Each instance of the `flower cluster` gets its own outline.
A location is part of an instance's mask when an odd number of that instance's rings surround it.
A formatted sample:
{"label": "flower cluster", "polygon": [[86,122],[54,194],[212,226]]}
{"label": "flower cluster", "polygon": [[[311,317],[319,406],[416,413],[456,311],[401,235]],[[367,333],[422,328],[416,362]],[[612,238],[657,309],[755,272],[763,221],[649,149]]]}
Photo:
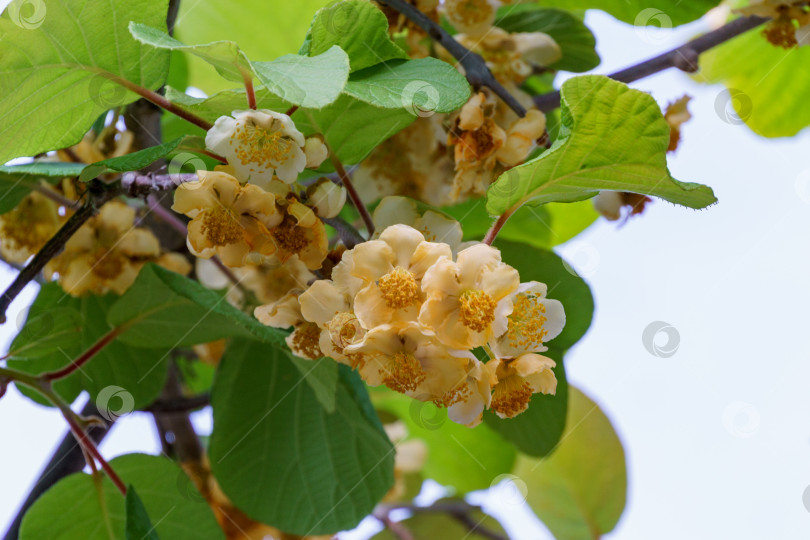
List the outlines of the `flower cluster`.
{"label": "flower cluster", "polygon": [[234,111],[233,115],[219,118],[206,137],[207,148],[225,157],[229,165],[217,167],[214,171],[198,171],[198,180],[182,184],[175,192],[173,210],[191,218],[187,243],[190,251],[198,257],[207,258],[217,255],[228,267],[264,264],[282,264],[294,257],[311,270],[320,268],[328,252],[326,230],[320,218],[334,217],[343,207],[346,198],[345,189],[324,178],[298,190],[296,186],[298,175],[306,168],[318,168],[328,155],[327,148],[319,137],[305,138],[287,115],[267,110]]}
{"label": "flower cluster", "polygon": [[[292,291],[276,302],[256,308],[255,315],[262,323],[279,328],[294,328],[287,341],[295,355],[311,359],[327,356],[355,368],[369,385],[385,385],[392,390],[448,408],[449,416],[458,423],[473,426],[481,421],[483,410],[490,409],[503,417],[513,417],[526,409],[533,393],[555,393],[554,361],[537,354],[548,349],[543,345],[561,332],[565,318],[561,303],[545,298],[546,286],[537,282],[521,283],[517,270],[502,262],[498,249],[478,243],[454,255],[447,243],[428,241],[420,231],[401,223],[387,228],[376,238],[345,252],[328,279],[315,281],[308,289]],[[490,359],[481,362],[474,351]]]}

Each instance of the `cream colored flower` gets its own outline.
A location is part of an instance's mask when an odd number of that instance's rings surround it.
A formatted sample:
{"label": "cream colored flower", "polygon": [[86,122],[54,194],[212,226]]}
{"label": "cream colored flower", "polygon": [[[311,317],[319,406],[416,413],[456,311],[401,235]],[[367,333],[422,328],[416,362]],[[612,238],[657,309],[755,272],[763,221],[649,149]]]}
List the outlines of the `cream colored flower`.
{"label": "cream colored flower", "polygon": [[478,244],[460,252],[455,263],[449,258],[441,258],[426,272],[422,280],[422,288],[427,296],[419,315],[419,322],[433,331],[442,342],[455,349],[468,350],[481,346],[503,334],[508,328],[508,316],[512,310],[512,294],[519,288],[519,274],[515,269],[501,261],[500,251],[485,244]]}
{"label": "cream colored flower", "polygon": [[254,185],[241,185],[236,178],[223,172],[197,171],[199,180],[182,184],[175,190],[173,210],[193,219],[188,226],[187,243],[190,251],[198,257],[209,258],[216,254],[226,265],[234,267],[263,261],[265,257],[275,253],[276,245],[269,230],[281,223],[283,217],[277,210],[275,196]]}
{"label": "cream colored flower", "polygon": [[623,207],[628,209],[625,213],[626,218],[643,213],[648,203],[652,202],[652,199],[644,195],[626,192],[601,191],[593,200],[594,209],[610,221],[617,221],[622,217]]}
{"label": "cream colored flower", "polygon": [[511,418],[527,410],[532,394],[539,393],[555,395],[557,382],[552,368],[557,364],[549,358],[536,354],[531,353],[522,355],[514,359],[504,359],[496,358],[488,362],[487,366],[495,375],[497,382],[493,390],[492,399],[490,408],[501,418]]}
{"label": "cream colored flower", "polygon": [[51,277],[58,273],[59,282],[65,291],[75,297],[90,292],[100,295],[112,292],[123,294],[134,282],[142,266],[147,262],[156,260],[161,254],[158,239],[147,229],[134,227],[135,210],[121,202],[113,201],[104,205],[96,216],[83,225],[66,243],[64,251],[45,266],[45,273]]}
{"label": "cream colored flower", "polygon": [[684,96],[668,105],[664,115],[665,119],[670,127],[670,143],[668,148],[668,152],[672,152],[677,149],[681,138],[681,126],[692,118],[692,116],[688,109],[688,104],[692,98],[685,94]]}
{"label": "cream colored flower", "polygon": [[536,146],[536,142],[546,131],[546,119],[544,114],[535,108],[527,111],[526,116],[515,121],[507,131],[507,136],[504,145],[496,152],[496,157],[501,164],[511,167],[519,164],[525,160],[529,154]]}
{"label": "cream colored flower", "polygon": [[486,365],[476,359],[469,359],[466,367],[464,379],[453,388],[453,393],[447,397],[453,401],[448,407],[448,417],[455,422],[472,428],[481,423],[483,410],[491,408],[492,388],[496,381],[494,374]]}
{"label": "cream colored flower", "polygon": [[543,283],[532,281],[520,285],[512,297],[513,308],[508,318],[507,331],[489,344],[495,356],[505,358],[513,358],[527,352],[544,352],[548,348],[543,344],[559,336],[565,324],[565,314],[563,306],[559,301],[546,298],[547,287]]}
{"label": "cream colored flower", "polygon": [[224,157],[235,170],[239,179],[265,187],[275,176],[289,184],[294,183],[307,164],[307,157],[304,150],[306,140],[289,116],[269,110],[234,111],[231,116],[220,116],[206,135],[206,145],[209,150]]}
{"label": "cream colored flower", "polygon": [[329,151],[327,146],[319,136],[313,136],[306,139],[304,147],[304,152],[306,156],[306,168],[317,169],[327,158],[329,154]]}
{"label": "cream colored flower", "polygon": [[374,238],[379,238],[381,232],[390,226],[397,224],[403,224],[412,227],[421,233],[428,242],[439,242],[448,244],[454,252],[462,242],[463,232],[460,224],[454,219],[448,217],[443,214],[433,210],[426,210],[420,213],[416,201],[410,198],[399,196],[390,196],[382,199],[374,211],[373,220],[375,227],[375,233]]}
{"label": "cream colored flower", "polygon": [[59,216],[57,204],[43,194],[37,192],[33,192],[28,195],[12,210],[0,216],[0,251],[5,261],[13,263],[24,263],[33,255],[37,253],[59,228],[63,219]]}
{"label": "cream colored flower", "polygon": [[444,5],[444,13],[448,20],[458,32],[464,33],[474,37],[479,37],[485,34],[492,28],[499,3],[493,0],[445,0]]}
{"label": "cream colored flower", "polygon": [[[272,229],[271,234],[277,249],[275,256],[282,264],[296,254],[307,268],[313,270],[320,268],[328,253],[328,241],[325,227],[323,223],[311,208],[299,201],[298,196],[278,181],[273,181],[270,186],[278,198],[278,205],[281,209],[283,217],[282,221]],[[286,189],[286,194],[282,196],[281,185]]]}
{"label": "cream colored flower", "polygon": [[277,328],[288,328],[293,327],[293,331],[285,340],[291,351],[298,357],[314,360],[325,356],[319,347],[321,328],[315,323],[305,320],[302,315],[299,299],[303,291],[296,289],[288,293],[276,302],[255,308],[254,315],[262,324]]}
{"label": "cream colored flower", "polygon": [[354,297],[354,311],[364,328],[370,329],[383,324],[408,321],[416,321],[424,296],[421,289],[421,281],[426,271],[441,258],[452,258],[451,248],[446,244],[427,242],[421,233],[409,226],[398,224],[386,228],[380,235],[379,239],[361,243],[353,249],[353,263],[352,275],[364,281],[365,285]]}
{"label": "cream colored flower", "polygon": [[347,195],[344,187],[336,184],[327,178],[322,178],[307,188],[307,205],[314,209],[318,216],[324,218],[331,218],[337,216],[343,208],[345,204]]}

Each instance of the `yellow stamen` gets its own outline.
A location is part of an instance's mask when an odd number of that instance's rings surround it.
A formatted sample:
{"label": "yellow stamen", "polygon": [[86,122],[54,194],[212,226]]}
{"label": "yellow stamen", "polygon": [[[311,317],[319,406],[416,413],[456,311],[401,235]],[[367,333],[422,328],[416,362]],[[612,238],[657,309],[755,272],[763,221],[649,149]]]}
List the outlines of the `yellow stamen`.
{"label": "yellow stamen", "polygon": [[118,277],[123,270],[126,263],[128,262],[123,254],[113,249],[108,250],[102,247],[96,250],[93,257],[95,261],[92,267],[92,273],[102,279],[112,280]]}
{"label": "yellow stamen", "polygon": [[378,285],[386,305],[390,308],[397,309],[405,308],[419,303],[419,287],[413,273],[402,267],[396,267],[378,280]]}
{"label": "yellow stamen", "polygon": [[526,348],[542,344],[547,334],[547,330],[543,327],[547,319],[545,305],[539,301],[537,296],[529,293],[517,295],[512,312],[509,317],[509,323],[506,336],[511,346]]}
{"label": "yellow stamen", "polygon": [[294,141],[280,131],[281,126],[276,126],[274,120],[274,127],[280,128],[269,131],[255,125],[252,121],[248,120],[244,125],[238,127],[231,136],[231,144],[236,147],[236,155],[243,165],[254,164],[258,166],[268,168],[275,167],[287,161],[291,156]]}
{"label": "yellow stamen", "polygon": [[213,246],[224,246],[236,243],[244,239],[244,230],[236,217],[229,211],[221,206],[217,208],[208,210],[204,213],[203,217],[202,232]]}
{"label": "yellow stamen", "polygon": [[309,243],[305,227],[299,227],[297,219],[288,213],[279,225],[272,229],[272,234],[277,243],[280,248],[289,253],[296,254],[303,250]]}
{"label": "yellow stamen", "polygon": [[402,393],[410,391],[415,391],[418,385],[425,379],[425,375],[419,362],[413,355],[401,351],[388,358],[385,364],[383,376],[383,381],[386,386],[395,391]]}
{"label": "yellow stamen", "polygon": [[305,322],[296,328],[292,336],[293,347],[296,352],[307,358],[313,359],[317,359],[323,356],[319,346],[319,340],[321,331],[317,324],[310,322]]}
{"label": "yellow stamen", "polygon": [[483,332],[491,325],[495,318],[494,312],[495,312],[496,303],[488,294],[481,290],[471,290],[464,291],[460,297],[460,322],[467,327],[476,332]]}
{"label": "yellow stamen", "polygon": [[494,411],[510,418],[519,414],[527,409],[533,393],[530,384],[519,376],[513,375],[500,380],[495,387],[490,407]]}

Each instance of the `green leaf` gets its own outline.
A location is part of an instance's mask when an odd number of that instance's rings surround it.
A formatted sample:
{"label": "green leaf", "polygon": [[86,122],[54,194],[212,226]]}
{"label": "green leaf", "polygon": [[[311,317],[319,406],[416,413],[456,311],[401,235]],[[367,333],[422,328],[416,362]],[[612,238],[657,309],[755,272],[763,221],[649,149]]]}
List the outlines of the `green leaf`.
{"label": "green leaf", "polygon": [[228,80],[242,83],[245,77],[252,77],[252,70],[249,59],[234,41],[218,41],[210,43],[194,45],[187,45],[171,36],[164,31],[142,24],[132,22],[129,26],[130,34],[139,42],[154,48],[175,51],[185,51],[202,59],[213,66],[221,76]]}
{"label": "green leaf", "polygon": [[656,196],[671,202],[692,208],[703,208],[717,202],[712,190],[700,184],[679,182],[671,176],[667,167],[666,152],[669,144],[670,128],[655,100],[649,95],[603,76],[579,76],[566,81],[562,87],[562,121],[564,128],[553,147],[537,158],[504,173],[490,187],[487,194],[487,211],[496,216],[526,203],[569,202],[592,197],[602,190],[624,191]]}
{"label": "green leaf", "polygon": [[715,108],[720,119],[733,125],[745,124],[756,133],[765,137],[789,137],[795,135],[810,124],[810,109],[807,105],[805,92],[810,84],[810,72],[805,68],[810,62],[810,48],[802,46],[787,50],[771,45],[761,34],[760,29],[755,29],[701,55],[701,70],[697,80],[704,82],[725,84],[727,90],[719,94],[715,101]]}
{"label": "green leaf", "polygon": [[443,485],[455,488],[459,494],[491,487],[496,478],[511,471],[516,457],[515,448],[484,423],[472,429],[452,422],[448,417],[446,409],[437,407],[431,402],[422,402],[380,387],[372,390],[372,398],[377,408],[395,415],[407,425],[409,439],[421,439],[428,448],[427,460],[421,472],[425,478],[430,478]]}
{"label": "green leaf", "polygon": [[583,72],[591,70],[599,65],[601,60],[596,50],[596,41],[593,34],[580,18],[568,11],[550,8],[542,8],[535,4],[518,4],[503,7],[499,9],[495,25],[510,32],[541,32],[551,36],[559,46],[562,53],[562,58],[548,67],[554,70],[562,70],[576,72]]}
{"label": "green leaf", "polygon": [[330,414],[320,405],[309,386],[304,384],[299,371],[278,351],[255,342],[236,341],[229,348],[220,364],[212,396],[214,423],[209,452],[212,470],[220,486],[237,507],[251,517],[290,533],[303,535],[326,534],[353,527],[369,513],[393,484],[393,448],[379,425],[369,421],[359,396],[348,386],[343,375],[338,386],[336,411]]}
{"label": "green leaf", "polygon": [[[103,505],[92,477],[84,473],[76,473],[61,480],[38,499],[23,518],[19,540],[128,540],[126,500],[106,476],[102,475],[101,482]],[[125,483],[134,486],[142,498],[145,511],[154,518],[155,531],[160,538],[175,540],[224,540],[224,536],[210,508],[182,470],[169,459],[141,454],[129,454],[114,459],[109,463]]]}
{"label": "green leaf", "polygon": [[337,45],[347,52],[353,72],[393,59],[406,59],[408,54],[391,41],[388,32],[388,22],[386,17],[373,3],[363,0],[342,0],[320,10],[316,14],[308,35],[309,41],[308,55],[320,54],[333,46]]}
{"label": "green leaf", "polygon": [[[30,309],[24,326],[11,345],[9,366],[33,374],[56,370],[67,366],[113,328],[106,321],[107,311],[120,298],[112,294],[102,297],[92,295],[76,299],[64,293],[57,283],[43,285]],[[134,349],[114,340],[102,349],[76,372],[53,383],[54,390],[69,403],[83,390],[88,391],[104,416],[117,417],[150,404],[159,394],[166,376],[168,352],[147,341],[145,349]],[[50,405],[35,393],[26,389],[23,393],[40,403]]]}
{"label": "green leaf", "polygon": [[128,484],[125,503],[126,505],[126,540],[159,540],[159,539],[141,499],[136,492],[134,486]]}
{"label": "green leaf", "polygon": [[63,178],[77,176],[85,166],[79,163],[36,162],[29,164],[6,166],[0,165],[0,214],[11,211],[32,191],[37,187],[42,180],[53,183]]}
{"label": "green leaf", "polygon": [[[331,0],[298,0],[291,2],[256,0],[182,0],[180,8],[175,29],[175,38],[186,43],[206,43],[222,40],[237,40],[241,49],[250,58],[263,60],[276,58],[283,55],[297,52],[317,9],[327,4]],[[202,89],[209,95],[233,86],[212,70],[200,58],[190,57],[188,85]],[[241,109],[246,107],[243,101]]]}
{"label": "green leaf", "polygon": [[[507,538],[505,531],[497,520],[491,516],[481,511],[472,511],[467,514],[472,520],[472,527],[468,526],[455,517],[446,512],[427,512],[423,511],[399,522],[418,540],[427,539],[458,540],[487,540],[492,538],[491,533],[497,534],[501,537]],[[370,540],[398,540],[402,537],[396,535],[388,529],[384,529]],[[440,499],[434,504],[441,505],[464,504],[463,501],[456,501],[452,499]],[[481,532],[487,530],[490,534]]]}
{"label": "green leaf", "polygon": [[0,16],[0,34],[3,38],[3,54],[0,58],[0,116],[3,120],[0,130],[0,164],[14,157],[35,155],[42,152],[75,144],[103,111],[135,101],[139,96],[122,88],[109,79],[109,74],[126,79],[138,85],[154,90],[164,83],[168,67],[169,55],[168,51],[155,51],[135,41],[129,34],[128,25],[131,20],[164,29],[168,0],[137,0],[110,2],[88,2],[84,0],[57,0],[47,2],[47,11],[38,28],[27,28],[12,21],[8,10]]}
{"label": "green leaf", "polygon": [[673,2],[669,0],[544,0],[542,5],[550,7],[558,7],[570,10],[585,9],[599,9],[606,12],[621,21],[638,26],[654,25],[669,28],[693,21],[701,17],[719,4],[721,0],[691,0],[687,2]]}
{"label": "green leaf", "polygon": [[103,174],[113,172],[138,171],[167,156],[181,146],[204,149],[205,145],[203,140],[198,137],[182,137],[166,143],[121,156],[100,161],[86,166],[79,176],[80,181],[87,182]]}
{"label": "green leaf", "polygon": [[564,260],[551,251],[534,248],[498,238],[494,244],[501,252],[503,260],[518,270],[522,282],[537,281],[547,284],[548,290],[548,297],[562,302],[566,316],[566,322],[562,332],[547,345],[557,349],[567,350],[579,341],[589,328],[593,318],[594,302],[590,289],[584,280],[569,270]]}
{"label": "green leaf", "polygon": [[563,354],[554,348],[542,354],[555,360],[557,364],[553,371],[557,379],[556,395],[533,394],[527,410],[511,419],[503,419],[491,412],[484,412],[484,421],[487,426],[513,444],[517,449],[526,454],[538,457],[546,456],[554,450],[563,435],[566,424],[566,415],[569,398],[569,388],[563,362]]}
{"label": "green leaf", "polygon": [[370,67],[352,74],[346,86],[345,93],[360,100],[379,107],[394,109],[403,108],[415,114],[425,111],[442,113],[451,112],[461,107],[470,96],[470,86],[465,77],[449,64],[433,57],[406,61],[395,60]]}
{"label": "green leaf", "polygon": [[280,57],[270,62],[253,62],[254,71],[261,82],[269,91],[288,102],[302,107],[320,109],[336,101],[345,87],[349,72],[349,57],[340,47],[334,46],[316,56],[310,57],[292,54]]}
{"label": "green leaf", "polygon": [[134,347],[168,347],[173,348],[207,342],[227,337],[249,337],[286,349],[283,332],[263,325],[255,319],[229,304],[224,296],[204,287],[195,281],[150,263],[144,266],[135,282],[127,291],[110,309],[106,318],[113,327],[126,324],[130,327],[119,336],[119,341]]}
{"label": "green leaf", "polygon": [[[535,207],[527,205],[520,208],[506,223],[499,233],[498,238],[520,242],[535,247],[549,249],[570,240],[593,223],[599,215],[594,209],[590,200],[573,203],[552,203]],[[486,210],[484,198],[478,198],[450,207],[440,209],[460,222],[463,228],[465,240],[481,240],[496,219],[490,216]]]}
{"label": "green leaf", "polygon": [[319,402],[327,412],[331,414],[335,411],[336,403],[336,395],[338,380],[338,364],[330,358],[323,358],[315,361],[299,358],[289,353],[288,357],[299,371],[311,388]]}
{"label": "green leaf", "polygon": [[598,406],[579,390],[572,387],[571,391],[566,433],[557,449],[551,456],[538,460],[520,456],[514,472],[525,482],[527,487],[527,502],[558,540],[574,540],[597,539],[615,528],[626,503],[627,475],[624,451],[611,423]]}

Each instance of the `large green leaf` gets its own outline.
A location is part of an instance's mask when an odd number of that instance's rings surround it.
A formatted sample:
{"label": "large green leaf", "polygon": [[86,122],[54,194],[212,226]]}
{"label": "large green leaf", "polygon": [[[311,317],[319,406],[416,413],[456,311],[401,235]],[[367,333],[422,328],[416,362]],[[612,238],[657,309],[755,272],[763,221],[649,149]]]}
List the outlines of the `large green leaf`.
{"label": "large green leaf", "polygon": [[535,4],[518,4],[503,7],[499,9],[495,24],[499,27],[510,32],[541,32],[550,35],[560,47],[562,54],[562,58],[548,67],[552,69],[579,72],[589,71],[599,65],[601,59],[596,51],[596,41],[593,34],[579,17],[565,10],[549,8],[542,8]]}
{"label": "large green leaf", "polygon": [[388,22],[386,16],[373,4],[365,0],[345,0],[333,3],[317,12],[308,35],[308,43],[304,46],[309,55],[320,54],[333,46],[338,45],[348,53],[352,72],[372,66],[382,62],[398,58],[405,59],[408,54],[391,41],[388,32]]}
{"label": "large green leaf", "polygon": [[527,502],[558,540],[596,540],[613,529],[617,523],[625,506],[627,486],[627,474],[624,452],[621,443],[610,422],[598,406],[580,391],[572,386],[566,432],[559,446],[551,456],[538,460],[520,456],[514,472],[527,486]]}
{"label": "large green leaf", "polygon": [[810,72],[807,68],[810,63],[810,47],[802,46],[787,50],[771,45],[757,28],[701,55],[701,72],[696,76],[696,80],[724,84],[728,89],[719,94],[715,101],[716,112],[722,120],[733,125],[745,123],[757,134],[767,137],[787,137],[795,135],[810,124],[810,109],[807,105],[806,91],[810,83]]}
{"label": "large green leaf", "polygon": [[159,540],[156,532],[146,509],[142,501],[135,490],[134,486],[128,484],[127,488],[125,504],[126,504],[126,540]]}
{"label": "large green leaf", "polygon": [[[103,505],[92,476],[84,473],[76,473],[61,480],[38,499],[24,517],[20,531],[20,540],[128,540],[126,528],[127,513],[125,499],[105,475],[101,482]],[[225,538],[210,508],[203,498],[189,482],[182,469],[167,458],[138,454],[129,454],[114,459],[109,463],[125,483],[135,486],[146,510],[154,522],[155,531],[160,538],[175,540],[221,540]],[[193,497],[188,490],[193,490]]]}
{"label": "large green leaf", "polygon": [[257,342],[235,340],[221,361],[212,396],[214,423],[209,452],[212,469],[220,486],[237,507],[253,518],[291,533],[304,535],[325,534],[353,527],[368,514],[392,486],[394,450],[377,421],[372,423],[360,399],[368,400],[346,383],[342,372],[337,394],[336,412],[329,413],[320,405],[308,385],[304,384],[299,372],[284,355]]}
{"label": "large green leaf", "polygon": [[0,166],[0,214],[10,211],[14,208],[33,190],[37,187],[42,180],[53,183],[63,178],[77,176],[85,166],[79,163],[37,162],[29,164],[9,166]]}
{"label": "large green leaf", "polygon": [[395,60],[375,65],[352,74],[346,86],[345,93],[360,100],[379,107],[394,109],[403,108],[415,114],[420,114],[428,111],[442,113],[454,111],[464,105],[470,94],[470,87],[466,79],[450,64],[434,58],[424,58],[406,61]]}
{"label": "large green leaf", "polygon": [[490,488],[496,478],[511,471],[516,457],[515,448],[486,425],[482,424],[473,429],[454,423],[448,418],[446,409],[437,407],[431,402],[422,402],[383,388],[372,390],[372,399],[379,410],[386,411],[400,418],[407,425],[409,439],[421,439],[428,448],[427,460],[421,472],[424,477],[433,479],[443,485],[452,487],[459,493]]}
{"label": "large green leaf", "polygon": [[552,349],[542,354],[555,360],[557,364],[554,370],[557,381],[556,395],[534,394],[527,410],[511,419],[503,419],[490,412],[484,413],[484,423],[514,445],[517,449],[526,454],[539,457],[546,456],[554,450],[563,435],[566,424],[566,416],[569,398],[569,388],[563,363],[563,354],[556,349]]}
{"label": "large green leaf", "polygon": [[[181,41],[187,43],[207,43],[222,40],[235,40],[248,57],[257,60],[271,60],[285,54],[296,53],[306,34],[314,14],[321,7],[328,4],[331,0],[297,0],[293,2],[258,0],[184,0],[180,2],[180,8],[175,29],[175,36]],[[233,86],[208,67],[203,60],[192,56],[189,60],[189,75],[188,84],[201,89],[210,95]]]}
{"label": "large green leaf", "polygon": [[680,2],[673,2],[669,0],[541,0],[542,6],[551,6],[574,10],[579,9],[600,9],[610,14],[621,21],[638,26],[653,25],[661,26],[666,28],[687,23],[699,18],[719,4],[721,0],[692,0]]}
{"label": "large green leaf", "polygon": [[[9,366],[33,374],[56,370],[65,367],[112,329],[106,320],[107,311],[120,298],[114,295],[74,298],[64,293],[58,284],[52,283],[43,286],[29,311],[25,324],[11,345]],[[73,374],[54,382],[54,390],[68,402],[73,401],[83,389],[87,391],[105,416],[119,416],[151,403],[159,394],[166,376],[168,351],[148,342],[141,344],[148,348],[136,349],[114,340]],[[21,387],[22,392],[41,403],[47,403],[37,394]]]}
{"label": "large green leaf", "polygon": [[153,264],[147,264],[143,268],[135,282],[119,300],[112,306],[107,315],[108,322],[113,326],[128,325],[128,329],[120,335],[119,341],[134,347],[168,347],[173,348],[207,342],[227,337],[250,337],[285,349],[284,332],[263,325],[255,319],[229,304],[224,296],[204,287],[197,282]]}
{"label": "large green leaf", "polygon": [[537,158],[504,173],[487,191],[487,210],[494,216],[526,203],[569,202],[591,197],[603,190],[625,191],[657,196],[670,202],[693,208],[703,208],[717,202],[712,190],[700,184],[679,182],[671,176],[667,167],[666,153],[670,137],[670,129],[657,103],[650,95],[603,76],[579,76],[566,81],[562,87],[562,116],[563,130],[552,148]]}
{"label": "large green leaf", "polygon": [[55,0],[47,2],[47,11],[38,28],[28,28],[12,21],[8,9],[0,18],[3,53],[0,57],[0,116],[3,120],[0,130],[0,164],[14,157],[35,155],[41,152],[72,145],[78,142],[96,118],[105,110],[135,101],[139,97],[109,80],[109,73],[153,90],[164,84],[170,54],[166,51],[156,51],[137,42],[130,35],[127,27],[131,20],[164,29],[168,0],[119,0],[113,1]]}

